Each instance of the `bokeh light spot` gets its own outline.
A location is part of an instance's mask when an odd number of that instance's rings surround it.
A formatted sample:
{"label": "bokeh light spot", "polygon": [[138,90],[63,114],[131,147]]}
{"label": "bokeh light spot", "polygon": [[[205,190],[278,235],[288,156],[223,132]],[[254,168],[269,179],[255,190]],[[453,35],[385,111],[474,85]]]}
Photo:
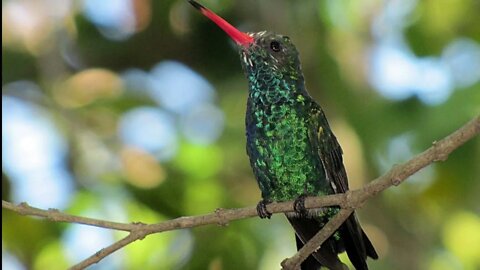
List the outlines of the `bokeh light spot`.
{"label": "bokeh light spot", "polygon": [[151,71],[152,79],[152,94],[154,99],[163,107],[180,114],[184,113],[196,105],[212,101],[214,97],[214,90],[210,83],[201,76],[183,64],[173,61],[165,61],[156,65]]}
{"label": "bokeh light spot", "polygon": [[8,252],[3,249],[3,244],[2,246],[2,269],[15,270],[25,270],[26,268],[25,266],[21,264],[21,263],[18,259]]}
{"label": "bokeh light spot", "polygon": [[222,111],[217,107],[213,105],[209,104],[203,104],[194,108],[184,115],[183,119],[181,126],[183,134],[189,141],[193,143],[204,144],[208,144],[212,143],[218,139],[221,134],[223,130],[224,120],[224,116]]}
{"label": "bokeh light spot", "polygon": [[442,55],[442,59],[450,69],[456,84],[460,87],[467,87],[477,83],[480,79],[480,44],[472,40],[464,38],[456,39],[446,47]]}
{"label": "bokeh light spot", "polygon": [[174,118],[169,114],[155,107],[139,107],[125,113],[120,120],[119,129],[120,136],[125,144],[140,148],[150,153],[158,159],[163,160],[168,160],[175,156],[177,149],[177,139]]}
{"label": "bokeh light spot", "polygon": [[82,71],[69,78],[55,89],[54,97],[58,103],[65,107],[74,108],[84,106],[102,98],[114,98],[120,95],[123,89],[123,82],[117,74],[105,69],[94,68]]}
{"label": "bokeh light spot", "polygon": [[106,37],[113,40],[124,40],[130,37],[136,30],[136,22],[134,8],[132,0],[104,0],[100,1],[92,0],[83,0],[83,10],[87,18],[96,25],[101,33]]}
{"label": "bokeh light spot", "polygon": [[2,3],[2,44],[6,45],[14,49],[24,48],[34,55],[44,50],[50,45],[47,41],[50,39],[53,29],[53,23],[46,13],[40,1],[7,1]]}
{"label": "bokeh light spot", "polygon": [[424,103],[433,105],[441,103],[447,100],[453,90],[453,83],[448,67],[438,58],[417,58],[406,48],[383,44],[374,48],[372,54],[370,80],[373,86],[383,95],[388,98],[396,100],[401,100],[409,97],[416,94]]}
{"label": "bokeh light spot", "polygon": [[65,254],[63,247],[59,241],[55,241],[47,244],[40,252],[36,258],[34,265],[34,269],[66,269],[70,266]]}
{"label": "bokeh light spot", "polygon": [[121,151],[121,158],[123,167],[123,171],[128,181],[132,184],[138,187],[143,188],[152,188],[160,184],[166,178],[166,174],[164,170],[154,157],[145,152],[135,148],[127,147]]}
{"label": "bokeh light spot", "polygon": [[450,217],[444,227],[443,234],[443,240],[446,247],[465,264],[463,269],[480,269],[480,217],[476,214],[468,212],[461,212],[455,214]]}
{"label": "bokeh light spot", "polygon": [[5,171],[12,181],[12,197],[15,202],[27,201],[34,206],[46,208],[64,208],[68,203],[73,192],[73,180],[67,168],[66,159],[66,143],[56,130],[55,126],[48,118],[48,114],[38,106],[13,97],[2,96],[2,166]]}
{"label": "bokeh light spot", "polygon": [[218,146],[207,146],[187,144],[182,144],[181,150],[178,156],[175,161],[177,167],[183,171],[194,180],[200,181],[204,181],[205,178],[212,177],[220,170],[223,164],[223,154],[221,150]]}

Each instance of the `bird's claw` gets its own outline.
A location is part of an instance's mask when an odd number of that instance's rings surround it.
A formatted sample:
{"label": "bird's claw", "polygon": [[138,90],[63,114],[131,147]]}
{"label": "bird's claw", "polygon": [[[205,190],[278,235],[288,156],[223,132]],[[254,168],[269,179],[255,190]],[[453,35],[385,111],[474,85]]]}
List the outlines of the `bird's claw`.
{"label": "bird's claw", "polygon": [[256,209],[257,211],[258,216],[263,219],[266,218],[270,219],[272,215],[272,213],[267,210],[266,205],[271,202],[265,200],[261,200],[257,205]]}
{"label": "bird's claw", "polygon": [[304,194],[301,194],[294,202],[294,211],[298,214],[303,217],[305,217],[308,215],[308,211],[305,207],[305,199],[308,197]]}

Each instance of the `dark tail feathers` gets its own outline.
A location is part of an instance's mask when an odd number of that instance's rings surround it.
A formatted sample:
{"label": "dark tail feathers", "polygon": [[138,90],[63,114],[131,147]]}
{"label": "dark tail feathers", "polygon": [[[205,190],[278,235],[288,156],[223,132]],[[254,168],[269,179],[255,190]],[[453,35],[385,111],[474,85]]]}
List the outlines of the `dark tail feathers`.
{"label": "dark tail feathers", "polygon": [[371,242],[365,233],[360,226],[356,218],[355,214],[352,214],[339,229],[347,254],[350,260],[354,266],[356,270],[368,270],[368,267],[366,263],[367,256],[377,260],[378,256]]}
{"label": "dark tail feathers", "polygon": [[[360,226],[354,214],[352,214],[339,229],[341,242],[336,241],[331,237],[324,242],[318,251],[315,252],[304,261],[301,266],[301,270],[309,270],[320,269],[321,265],[334,270],[340,270],[347,269],[345,265],[339,260],[337,254],[346,251],[349,258],[356,270],[369,270],[366,262],[367,256],[377,260],[378,256],[370,240]],[[315,219],[307,218],[287,217],[296,232],[296,237],[297,249],[299,249],[321,229],[320,223]]]}

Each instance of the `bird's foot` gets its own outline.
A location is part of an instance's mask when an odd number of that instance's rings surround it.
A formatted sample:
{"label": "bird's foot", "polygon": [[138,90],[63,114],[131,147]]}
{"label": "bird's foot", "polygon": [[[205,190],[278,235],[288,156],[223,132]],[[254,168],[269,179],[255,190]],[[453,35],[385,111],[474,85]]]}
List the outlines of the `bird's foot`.
{"label": "bird's foot", "polygon": [[271,202],[268,200],[263,199],[258,203],[256,208],[258,216],[263,219],[266,218],[270,219],[272,215],[272,213],[267,210],[266,205]]}
{"label": "bird's foot", "polygon": [[303,194],[302,193],[294,202],[294,211],[302,217],[306,217],[308,215],[308,211],[305,207],[305,200],[307,197],[307,195]]}

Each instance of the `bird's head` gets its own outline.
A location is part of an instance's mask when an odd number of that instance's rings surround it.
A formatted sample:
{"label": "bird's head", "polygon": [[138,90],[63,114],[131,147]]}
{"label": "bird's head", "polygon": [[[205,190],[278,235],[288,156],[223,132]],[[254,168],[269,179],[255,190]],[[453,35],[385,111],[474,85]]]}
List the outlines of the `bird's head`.
{"label": "bird's head", "polygon": [[188,1],[204,15],[220,27],[223,31],[227,33],[230,37],[237,45],[242,62],[242,66],[248,75],[259,76],[265,76],[269,74],[274,76],[274,78],[278,78],[295,81],[301,78],[303,80],[298,57],[298,53],[294,45],[291,41],[289,37],[277,34],[267,31],[252,33],[247,33],[240,31],[215,13],[193,0]]}

